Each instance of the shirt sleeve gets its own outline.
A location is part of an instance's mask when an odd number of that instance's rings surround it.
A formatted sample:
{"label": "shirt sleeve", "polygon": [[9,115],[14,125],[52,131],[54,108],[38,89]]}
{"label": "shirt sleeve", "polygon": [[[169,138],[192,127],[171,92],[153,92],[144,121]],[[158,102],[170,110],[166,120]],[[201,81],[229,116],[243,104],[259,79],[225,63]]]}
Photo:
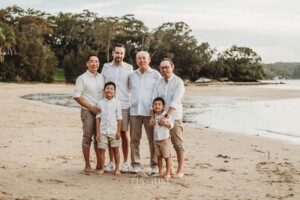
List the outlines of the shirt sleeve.
{"label": "shirt sleeve", "polygon": [[82,77],[81,76],[76,79],[75,89],[73,94],[73,98],[80,97],[82,95],[84,88],[84,82]]}
{"label": "shirt sleeve", "polygon": [[117,120],[122,120],[122,111],[121,104],[118,100],[117,102]]}
{"label": "shirt sleeve", "polygon": [[169,117],[170,129],[174,128],[174,118],[171,116]]}
{"label": "shirt sleeve", "polygon": [[99,110],[100,108],[100,113],[96,114],[96,118],[101,118],[101,102],[99,102],[101,101],[97,102],[96,106]]}
{"label": "shirt sleeve", "polygon": [[152,111],[153,109],[153,100],[158,97],[159,97],[159,91],[158,93],[159,89],[159,79],[154,85],[152,93],[151,109]]}
{"label": "shirt sleeve", "polygon": [[180,108],[178,107],[181,106],[185,90],[184,88],[184,84],[182,80],[180,78],[179,81],[177,81],[176,87],[172,100],[170,104],[170,108],[171,107],[175,109],[176,109]]}
{"label": "shirt sleeve", "polygon": [[104,64],[102,70],[101,69],[101,74],[104,80],[104,83],[106,83],[106,78],[107,74],[106,76],[107,72],[107,64]]}

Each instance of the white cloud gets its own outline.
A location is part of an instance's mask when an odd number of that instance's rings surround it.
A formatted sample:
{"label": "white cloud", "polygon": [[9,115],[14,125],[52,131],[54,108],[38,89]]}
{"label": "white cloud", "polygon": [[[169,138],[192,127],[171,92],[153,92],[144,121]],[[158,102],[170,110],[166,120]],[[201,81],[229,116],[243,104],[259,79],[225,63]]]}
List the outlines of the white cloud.
{"label": "white cloud", "polygon": [[99,16],[122,16],[126,14],[134,14],[136,18],[142,20],[150,29],[155,28],[166,22],[174,22],[183,21],[189,25],[199,42],[208,42],[212,47],[216,47],[222,49],[228,48],[234,44],[241,46],[247,46],[259,52],[265,62],[274,62],[288,59],[291,61],[300,61],[300,49],[296,46],[300,46],[300,12],[299,14],[300,1],[296,0],[254,0],[248,1],[244,0],[184,0],[186,1],[173,0],[172,3],[158,0],[152,0],[151,3],[143,3],[137,0],[118,1],[88,0],[54,0],[50,1],[40,0],[1,0],[0,7],[16,4],[25,9],[30,8],[53,13],[64,12],[78,13],[86,9],[99,14]]}

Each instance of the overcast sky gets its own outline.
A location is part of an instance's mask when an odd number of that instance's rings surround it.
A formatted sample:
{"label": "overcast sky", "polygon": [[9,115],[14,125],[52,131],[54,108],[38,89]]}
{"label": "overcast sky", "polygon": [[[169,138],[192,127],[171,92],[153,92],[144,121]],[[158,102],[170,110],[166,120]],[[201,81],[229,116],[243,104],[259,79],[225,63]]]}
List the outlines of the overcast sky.
{"label": "overcast sky", "polygon": [[100,16],[116,16],[120,17],[126,14],[134,14],[136,18],[144,22],[147,27],[151,30],[166,22],[177,22],[182,21],[188,24],[192,30],[199,43],[207,42],[213,47],[220,51],[230,48],[233,45],[242,46],[251,48],[261,56],[264,63],[285,62],[300,62],[300,0],[175,0],[169,1],[153,0],[144,2],[136,0],[105,0],[11,0],[0,0],[0,8],[5,8],[8,6],[17,5],[24,9],[31,8],[53,14],[60,12],[80,13],[85,9],[96,13]]}

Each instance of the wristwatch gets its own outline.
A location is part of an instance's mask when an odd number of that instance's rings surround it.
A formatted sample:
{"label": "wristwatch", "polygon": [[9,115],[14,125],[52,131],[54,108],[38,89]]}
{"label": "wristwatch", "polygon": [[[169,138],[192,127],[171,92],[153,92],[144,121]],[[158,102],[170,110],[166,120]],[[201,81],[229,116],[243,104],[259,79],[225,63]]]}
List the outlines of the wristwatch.
{"label": "wristwatch", "polygon": [[165,118],[169,118],[168,114],[165,114],[164,116]]}

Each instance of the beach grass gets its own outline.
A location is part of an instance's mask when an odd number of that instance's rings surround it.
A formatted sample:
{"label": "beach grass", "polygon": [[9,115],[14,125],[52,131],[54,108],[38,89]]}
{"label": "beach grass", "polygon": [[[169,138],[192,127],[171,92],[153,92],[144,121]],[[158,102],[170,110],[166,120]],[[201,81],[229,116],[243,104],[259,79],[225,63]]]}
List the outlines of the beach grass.
{"label": "beach grass", "polygon": [[54,77],[54,82],[65,82],[65,77],[64,70],[61,68],[57,68],[54,74],[53,79]]}

